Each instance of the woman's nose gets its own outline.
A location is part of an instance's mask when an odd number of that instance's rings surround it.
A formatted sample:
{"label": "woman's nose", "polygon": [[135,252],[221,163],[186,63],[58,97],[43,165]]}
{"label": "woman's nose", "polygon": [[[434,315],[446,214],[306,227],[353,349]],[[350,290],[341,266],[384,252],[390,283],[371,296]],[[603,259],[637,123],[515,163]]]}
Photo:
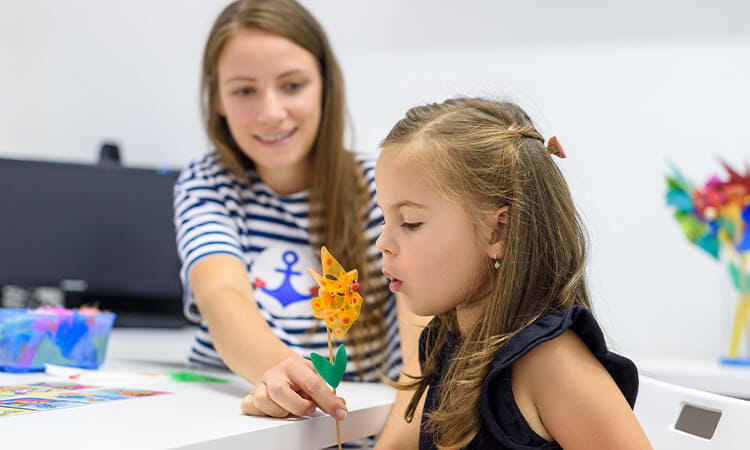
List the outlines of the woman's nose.
{"label": "woman's nose", "polygon": [[275,92],[268,92],[263,96],[258,117],[258,121],[263,124],[268,125],[274,124],[282,120],[286,117],[287,113],[284,103]]}

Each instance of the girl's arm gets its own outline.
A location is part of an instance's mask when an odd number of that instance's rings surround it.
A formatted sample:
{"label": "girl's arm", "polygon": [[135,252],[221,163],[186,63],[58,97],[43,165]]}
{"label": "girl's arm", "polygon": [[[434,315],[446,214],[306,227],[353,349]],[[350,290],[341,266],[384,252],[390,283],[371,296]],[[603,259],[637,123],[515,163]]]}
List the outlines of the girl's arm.
{"label": "girl's arm", "polygon": [[324,380],[313,371],[310,363],[299,356],[275,336],[258,309],[245,266],[239,259],[231,255],[218,254],[205,257],[192,266],[188,275],[194,299],[202,316],[206,319],[215,348],[230,369],[254,385],[253,392],[243,399],[242,409],[245,414],[284,417],[290,414],[306,416],[315,405],[328,414],[334,415],[337,410],[346,410],[344,400],[335,396],[327,387]]}
{"label": "girl's arm", "polygon": [[558,337],[538,346],[512,366],[512,381],[514,397],[527,422],[537,434],[549,440],[555,440],[564,448],[648,449],[652,448],[630,406],[613,379],[575,332],[568,330]]}
{"label": "girl's arm", "polygon": [[[419,432],[422,410],[426,394],[422,396],[411,423],[407,423],[404,418],[404,414],[414,392],[401,390],[397,393],[395,402],[391,410],[390,414],[375,448],[379,450],[396,449],[417,449],[419,445]],[[412,381],[409,377],[404,376],[403,373],[417,376],[421,375],[418,357],[418,342],[420,333],[429,321],[430,317],[424,317],[416,316],[408,310],[400,296],[396,294],[398,320],[402,354],[404,362],[404,368],[398,382],[404,383]]]}

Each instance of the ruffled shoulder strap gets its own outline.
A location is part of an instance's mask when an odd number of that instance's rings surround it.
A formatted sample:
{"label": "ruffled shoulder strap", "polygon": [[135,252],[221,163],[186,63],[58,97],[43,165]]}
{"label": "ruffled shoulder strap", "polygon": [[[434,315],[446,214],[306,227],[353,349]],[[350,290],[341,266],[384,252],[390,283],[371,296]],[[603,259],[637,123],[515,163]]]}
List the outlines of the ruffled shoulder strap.
{"label": "ruffled shoulder strap", "polygon": [[[510,368],[512,364],[540,344],[560,336],[567,329],[574,331],[611,375],[632,408],[635,404],[638,388],[638,375],[636,367],[632,361],[608,350],[601,329],[590,311],[582,306],[575,306],[562,312],[546,316],[533,323],[512,337],[496,354],[491,364],[489,372],[483,384],[480,400],[481,415],[489,432],[501,442],[518,442],[517,436],[524,440],[530,438],[529,434],[536,436],[523,419],[514,402],[510,385]],[[508,417],[509,413],[517,416],[514,426],[504,429],[503,424],[515,421]],[[527,430],[519,430],[519,424],[523,425]]]}

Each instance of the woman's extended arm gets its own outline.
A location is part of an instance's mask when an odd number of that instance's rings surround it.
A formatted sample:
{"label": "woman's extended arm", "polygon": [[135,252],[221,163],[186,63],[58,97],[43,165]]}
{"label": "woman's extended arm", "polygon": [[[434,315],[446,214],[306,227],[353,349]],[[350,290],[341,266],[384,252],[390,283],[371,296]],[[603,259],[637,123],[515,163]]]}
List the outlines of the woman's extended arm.
{"label": "woman's extended arm", "polygon": [[216,350],[230,369],[254,385],[253,391],[242,401],[242,409],[245,414],[284,417],[290,414],[307,415],[316,406],[328,414],[334,415],[338,410],[345,410],[345,401],[332,393],[319,375],[313,371],[311,365],[276,337],[257,307],[245,265],[233,255],[218,254],[205,257],[194,264],[188,274],[195,302],[206,321]]}

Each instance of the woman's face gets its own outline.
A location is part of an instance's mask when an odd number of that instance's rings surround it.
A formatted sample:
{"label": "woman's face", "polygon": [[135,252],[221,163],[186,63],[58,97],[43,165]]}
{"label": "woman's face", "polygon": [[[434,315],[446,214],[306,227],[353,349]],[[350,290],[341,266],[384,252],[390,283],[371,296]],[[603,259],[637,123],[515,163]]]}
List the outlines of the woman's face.
{"label": "woman's face", "polygon": [[218,97],[217,112],[225,117],[231,134],[243,153],[253,161],[261,177],[267,182],[274,179],[279,186],[270,185],[279,192],[300,190],[306,186],[291,186],[295,180],[302,180],[306,183],[309,166],[309,155],[316,138],[321,120],[323,81],[316,59],[311,53],[282,36],[259,29],[249,28],[237,31],[225,44],[218,61]]}

